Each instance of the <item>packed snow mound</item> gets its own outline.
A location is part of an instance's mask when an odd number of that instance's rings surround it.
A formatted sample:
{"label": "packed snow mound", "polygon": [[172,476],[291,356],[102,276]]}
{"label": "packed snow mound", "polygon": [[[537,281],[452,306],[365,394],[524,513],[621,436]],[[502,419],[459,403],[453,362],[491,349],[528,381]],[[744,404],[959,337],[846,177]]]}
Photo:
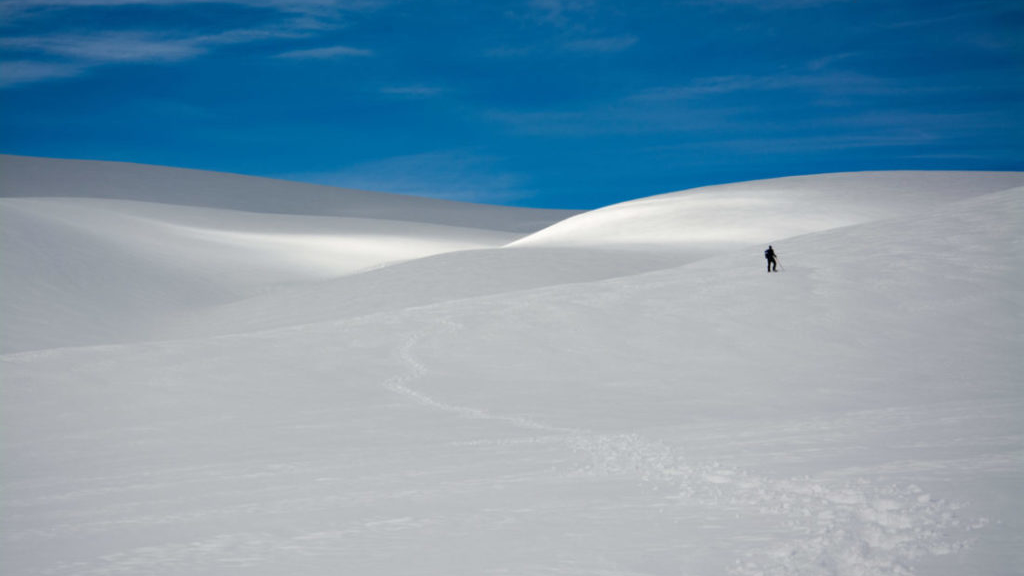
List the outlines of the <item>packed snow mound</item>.
{"label": "packed snow mound", "polygon": [[348,217],[437,224],[521,233],[529,233],[576,213],[572,211],[531,209],[467,203],[378,192],[371,192],[224,173],[119,162],[73,160],[0,155],[0,197],[62,197],[116,199],[275,214]]}
{"label": "packed snow mound", "polygon": [[908,216],[938,205],[1012,188],[1024,184],[1024,172],[889,171],[826,174],[772,179],[704,187],[628,201],[577,215],[515,242],[513,246],[612,246],[657,249],[686,249],[708,254],[881,219]]}

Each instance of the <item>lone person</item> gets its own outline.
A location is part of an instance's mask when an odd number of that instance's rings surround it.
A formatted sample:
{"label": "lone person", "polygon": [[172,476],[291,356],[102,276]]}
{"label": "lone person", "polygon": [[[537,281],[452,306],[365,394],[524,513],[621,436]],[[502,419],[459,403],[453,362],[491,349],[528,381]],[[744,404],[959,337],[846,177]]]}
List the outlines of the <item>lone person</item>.
{"label": "lone person", "polygon": [[767,263],[768,272],[770,273],[774,271],[777,272],[777,264],[776,255],[771,245],[770,245],[764,253]]}

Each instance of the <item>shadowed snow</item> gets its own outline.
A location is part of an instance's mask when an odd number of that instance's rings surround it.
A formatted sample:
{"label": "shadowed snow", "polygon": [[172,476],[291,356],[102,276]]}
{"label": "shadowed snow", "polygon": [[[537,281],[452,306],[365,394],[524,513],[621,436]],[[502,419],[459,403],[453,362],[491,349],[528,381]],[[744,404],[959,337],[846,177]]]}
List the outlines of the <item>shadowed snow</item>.
{"label": "shadowed snow", "polygon": [[[129,165],[0,157],[0,210],[0,333],[7,353],[0,355],[0,506],[0,565],[4,574],[225,574],[524,575],[949,576],[1017,573],[1024,564],[1022,326],[1024,175],[1017,173],[873,173],[821,175],[719,186],[637,200],[581,214],[461,205],[296,185],[243,177]],[[761,251],[771,242],[779,253],[782,272],[766,275]]]}

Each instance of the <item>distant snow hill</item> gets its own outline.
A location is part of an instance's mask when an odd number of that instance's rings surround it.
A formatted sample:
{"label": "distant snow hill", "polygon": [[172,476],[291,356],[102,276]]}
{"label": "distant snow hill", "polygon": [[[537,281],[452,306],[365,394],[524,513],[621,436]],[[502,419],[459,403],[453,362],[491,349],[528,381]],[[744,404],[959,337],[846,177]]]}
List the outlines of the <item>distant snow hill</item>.
{"label": "distant snow hill", "polygon": [[633,200],[580,214],[518,241],[516,245],[609,245],[686,249],[714,253],[753,244],[762,244],[799,235],[884,219],[912,216],[945,203],[967,199],[1024,185],[1024,174],[1008,172],[891,171],[842,173],[782,178],[705,187]]}
{"label": "distant snow hill", "polygon": [[272,286],[332,278],[388,264],[446,252],[501,246],[575,212],[501,207],[344,189],[229,174],[122,163],[0,156],[0,190],[3,262],[1,314],[5,321],[1,350],[20,350],[54,346],[130,341],[155,334],[170,319],[269,290]]}
{"label": "distant snow hill", "polygon": [[936,205],[1010,188],[1024,182],[1021,174],[968,172],[898,172],[830,174],[715,186],[630,201],[585,213],[480,205],[211,172],[123,163],[0,156],[0,179],[3,273],[0,277],[0,314],[5,319],[0,350],[12,351],[72,345],[124,342],[149,338],[264,328],[538,286],[594,280],[673,266],[745,246],[765,244],[801,234],[911,214]]}

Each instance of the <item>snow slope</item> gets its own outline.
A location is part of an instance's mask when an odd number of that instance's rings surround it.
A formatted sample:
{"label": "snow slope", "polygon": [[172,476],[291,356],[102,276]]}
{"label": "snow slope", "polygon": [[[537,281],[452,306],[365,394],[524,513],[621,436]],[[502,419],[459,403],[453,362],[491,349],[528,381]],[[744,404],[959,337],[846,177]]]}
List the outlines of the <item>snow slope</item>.
{"label": "snow slope", "polygon": [[921,172],[903,171],[842,173],[773,179],[700,188],[634,200],[577,215],[518,241],[520,245],[625,245],[659,249],[681,247],[711,253],[798,235],[899,216],[911,216],[926,208],[943,203],[1007,189],[1020,184],[1020,174],[1007,172]]}
{"label": "snow slope", "polygon": [[56,197],[134,200],[195,207],[227,209],[270,214],[336,216],[461,226],[520,233],[528,233],[569,215],[566,211],[522,209],[346,189],[230,174],[156,166],[113,162],[70,160],[0,155],[0,188],[4,197]]}
{"label": "snow slope", "polygon": [[[14,574],[162,574],[871,575],[1024,574],[1024,439],[1021,349],[1023,175],[986,173],[871,173],[816,176],[732,185],[656,197],[662,208],[651,212],[643,199],[567,219],[508,247],[450,251],[362,272],[300,269],[263,244],[238,247],[265,253],[275,273],[260,278],[226,265],[221,273],[245,289],[181,306],[181,315],[157,315],[149,333],[173,338],[3,354],[0,417],[2,454],[0,572]],[[2,224],[39,232],[34,243],[3,245],[5,276],[14,257],[20,283],[29,276],[54,299],[75,298],[75,290],[31,268],[27,245],[52,261],[73,262],[72,243],[44,240],[74,227],[41,227],[30,209],[6,213]],[[117,204],[117,218],[146,214],[177,223],[208,217],[205,232],[235,228],[237,213]],[[195,254],[181,236],[165,237],[168,280],[193,284]],[[763,237],[719,238],[725,210],[730,221],[772,220]],[[117,245],[87,245],[104,279],[126,263]],[[283,236],[309,235],[319,221],[264,215]],[[769,241],[779,251],[784,272],[766,275],[760,252]],[[100,239],[144,237],[121,221]],[[210,243],[203,258],[235,258],[227,246]],[[454,218],[439,225],[473,229],[471,220]],[[766,190],[755,211],[744,210],[740,198],[755,200]]]}
{"label": "snow slope", "polygon": [[167,322],[205,308],[276,289],[279,285],[333,278],[391,263],[452,251],[500,246],[572,212],[512,209],[289,183],[259,178],[139,165],[0,156],[0,230],[5,274],[0,277],[0,313],[9,329],[0,334],[0,350],[12,351],[59,346],[119,342],[156,337]]}

